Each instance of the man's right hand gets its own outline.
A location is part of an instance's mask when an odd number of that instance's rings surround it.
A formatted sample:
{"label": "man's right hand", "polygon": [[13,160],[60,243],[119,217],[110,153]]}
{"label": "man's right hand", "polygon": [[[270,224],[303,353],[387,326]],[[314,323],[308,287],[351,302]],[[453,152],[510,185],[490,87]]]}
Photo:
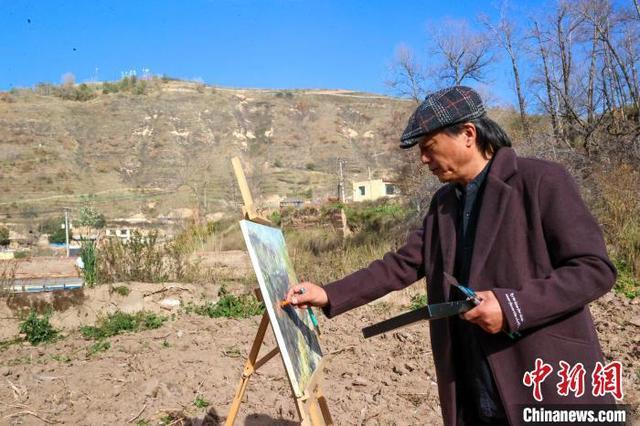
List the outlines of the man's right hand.
{"label": "man's right hand", "polygon": [[301,309],[305,309],[310,306],[323,307],[329,303],[327,294],[322,287],[310,282],[302,282],[291,287],[288,291],[285,300],[294,306]]}

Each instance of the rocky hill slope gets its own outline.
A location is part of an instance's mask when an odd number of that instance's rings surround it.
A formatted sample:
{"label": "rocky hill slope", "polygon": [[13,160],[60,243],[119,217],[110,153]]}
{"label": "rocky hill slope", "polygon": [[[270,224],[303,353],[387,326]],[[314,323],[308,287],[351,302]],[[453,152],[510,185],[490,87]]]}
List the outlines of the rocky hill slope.
{"label": "rocky hill slope", "polygon": [[367,179],[370,167],[373,177],[389,177],[404,158],[394,147],[414,104],[409,101],[375,95],[343,91],[315,90],[249,90],[216,88],[188,82],[156,80],[141,94],[126,92],[103,94],[100,83],[90,87],[97,96],[84,102],[43,95],[37,90],[18,90],[0,94],[0,212],[16,217],[55,212],[64,206],[78,206],[81,194],[93,194],[101,209],[111,216],[152,208],[157,215],[171,208],[199,205],[209,211],[224,209],[238,197],[230,163],[230,157],[240,156],[246,169],[254,194],[264,202],[273,202],[284,197],[319,199],[336,194],[339,157],[346,160],[347,192],[352,180]]}

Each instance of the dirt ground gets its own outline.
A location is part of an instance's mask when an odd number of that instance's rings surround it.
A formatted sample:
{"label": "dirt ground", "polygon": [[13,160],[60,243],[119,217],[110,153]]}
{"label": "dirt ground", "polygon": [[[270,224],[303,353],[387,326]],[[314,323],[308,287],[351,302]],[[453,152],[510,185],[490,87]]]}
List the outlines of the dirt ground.
{"label": "dirt ground", "polygon": [[[185,284],[133,284],[127,297],[109,291],[109,286],[71,291],[65,295],[35,295],[0,303],[3,339],[17,336],[17,311],[23,307],[52,303],[57,309],[51,322],[64,329],[64,338],[54,343],[34,347],[27,343],[10,345],[0,353],[0,424],[61,424],[84,425],[167,424],[219,424],[227,414],[260,319],[256,317],[240,320],[224,318],[213,319],[163,308],[163,300],[178,299],[184,303],[215,299],[217,286],[204,287]],[[410,295],[422,290],[415,285],[409,290],[389,296],[381,302],[357,309],[332,320],[319,316],[322,345],[326,361],[324,390],[336,425],[435,425],[442,424],[427,324],[417,324],[383,336],[364,340],[360,331],[362,327],[405,310]],[[625,399],[637,412],[640,400],[640,300],[631,302],[611,294],[592,306],[606,358],[623,362]],[[282,363],[277,356],[263,366],[251,379],[236,425],[297,424],[297,416]],[[174,316],[159,329],[111,337],[108,351],[91,354],[88,349],[95,342],[84,340],[78,331],[79,325],[93,323],[99,315],[118,309],[134,312],[143,309]],[[275,345],[270,330],[261,353],[266,353]],[[199,409],[194,403],[198,396],[208,402],[208,406]]]}

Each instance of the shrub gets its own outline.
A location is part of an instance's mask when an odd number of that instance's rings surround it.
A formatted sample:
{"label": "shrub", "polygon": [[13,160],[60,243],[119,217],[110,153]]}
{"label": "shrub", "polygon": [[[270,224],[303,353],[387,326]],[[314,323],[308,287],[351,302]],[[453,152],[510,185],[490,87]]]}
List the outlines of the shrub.
{"label": "shrub", "polygon": [[282,219],[281,213],[278,211],[273,211],[269,216],[269,220],[275,225],[280,226]]}
{"label": "shrub", "polygon": [[82,240],[81,245],[80,253],[80,257],[84,265],[81,271],[84,281],[85,285],[91,288],[96,284],[97,267],[96,250],[96,246],[94,241],[88,240]]}
{"label": "shrub", "polygon": [[0,294],[4,292],[9,290],[9,288],[13,286],[15,282],[15,278],[17,266],[17,262],[10,260],[5,261],[0,261]]}
{"label": "shrub", "polygon": [[56,87],[53,93],[54,95],[66,100],[78,101],[81,102],[90,100],[96,97],[96,95],[93,90],[86,84],[83,83],[78,86],[71,84],[65,84],[60,87]]}
{"label": "shrub", "polygon": [[207,407],[211,404],[210,403],[200,396],[197,396],[194,401],[194,406],[200,409],[202,409]]}
{"label": "shrub", "polygon": [[613,256],[623,262],[628,273],[636,279],[640,279],[640,199],[637,195],[636,185],[640,178],[640,172],[629,165],[623,164],[608,172],[599,174],[596,181],[599,185],[596,204],[596,210],[598,218],[602,222],[606,239],[612,249]]}
{"label": "shrub", "polygon": [[90,201],[85,201],[84,205],[80,208],[79,215],[77,222],[80,226],[87,226],[100,229],[105,227],[106,223],[105,216],[97,211]]}
{"label": "shrub", "polygon": [[90,346],[88,350],[88,355],[93,355],[97,353],[106,351],[111,348],[111,344],[107,341],[98,341],[98,342]]}
{"label": "shrub", "polygon": [[100,283],[108,283],[126,281],[157,282],[166,282],[173,266],[163,261],[165,251],[158,241],[158,235],[156,231],[144,236],[136,230],[128,242],[115,238],[106,240],[99,248],[96,256],[98,260],[96,277]]}
{"label": "shrub", "polygon": [[408,209],[400,204],[389,199],[383,198],[383,199],[370,202],[357,203],[351,204],[345,206],[345,213],[350,227],[357,231],[362,231],[370,233],[378,233],[383,231],[387,231],[394,226],[402,223],[408,214]]}
{"label": "shrub", "polygon": [[419,295],[415,295],[411,296],[410,309],[417,309],[426,306],[428,303],[427,295],[425,294],[417,294]]}
{"label": "shrub", "polygon": [[119,86],[116,84],[108,82],[104,82],[102,86],[102,90],[103,94],[107,94],[120,92],[119,91]]}
{"label": "shrub", "polygon": [[625,260],[618,260],[614,260],[615,265],[618,272],[618,276],[614,287],[614,291],[627,297],[633,299],[640,296],[640,279],[636,279],[630,267]]}
{"label": "shrub", "polygon": [[[66,242],[66,232],[64,228],[61,228],[56,230],[51,234],[49,235],[48,239],[50,243],[59,244],[65,244]],[[69,240],[71,240],[73,234],[71,228],[69,231]]]}
{"label": "shrub", "polygon": [[184,229],[171,241],[165,243],[159,242],[157,232],[152,232],[145,236],[135,231],[129,241],[114,238],[103,241],[98,247],[96,252],[97,264],[97,279],[99,283],[110,283],[126,281],[159,282],[175,281],[190,282],[205,282],[211,279],[213,270],[201,267],[198,262],[190,262],[189,257],[194,251],[203,249],[219,226],[215,222],[204,224],[192,223]]}
{"label": "shrub", "polygon": [[130,294],[130,290],[129,287],[125,286],[117,286],[112,288],[113,292],[114,292],[122,296],[127,296]]}
{"label": "shrub", "polygon": [[128,92],[132,93],[136,95],[141,95],[146,93],[148,88],[147,82],[143,80],[139,80],[136,76],[127,76],[115,83],[107,82],[102,83],[102,93],[106,94],[122,92]]}
{"label": "shrub", "polygon": [[3,226],[0,226],[0,246],[5,246],[9,245],[10,241],[9,236],[9,229]]}
{"label": "shrub", "polygon": [[199,315],[207,316],[211,318],[223,317],[234,318],[248,318],[252,316],[264,314],[264,304],[260,302],[252,295],[245,295],[237,296],[227,292],[226,287],[222,287],[219,292],[220,298],[217,303],[213,303],[209,302],[204,305],[199,306],[187,305],[186,312],[193,312]]}
{"label": "shrub", "polygon": [[99,340],[114,336],[126,332],[131,332],[149,329],[155,329],[161,327],[163,323],[167,320],[167,317],[157,315],[154,313],[141,311],[135,314],[130,314],[118,311],[99,320],[97,326],[84,326],[80,328],[81,335],[88,339]]}
{"label": "shrub", "polygon": [[[49,234],[48,238],[50,243],[64,244],[66,241],[66,235],[64,227],[65,222],[63,217],[58,217],[54,218],[51,218],[40,224],[40,231],[43,233]],[[69,231],[69,239],[71,240],[73,235],[73,231],[71,228]]]}
{"label": "shrub", "polygon": [[38,343],[53,341],[59,332],[53,328],[49,321],[50,313],[48,313],[41,317],[37,315],[36,311],[31,311],[27,318],[20,324],[20,333],[25,334],[25,340],[29,341],[34,346],[40,344]]}

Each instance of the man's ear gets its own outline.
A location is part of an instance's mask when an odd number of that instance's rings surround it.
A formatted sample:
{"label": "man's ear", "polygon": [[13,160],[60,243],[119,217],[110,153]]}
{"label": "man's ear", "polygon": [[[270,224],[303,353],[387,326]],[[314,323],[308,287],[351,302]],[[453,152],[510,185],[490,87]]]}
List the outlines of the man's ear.
{"label": "man's ear", "polygon": [[467,147],[474,146],[475,146],[477,134],[476,128],[474,124],[472,123],[465,123],[463,127],[463,132],[467,139],[465,143]]}

